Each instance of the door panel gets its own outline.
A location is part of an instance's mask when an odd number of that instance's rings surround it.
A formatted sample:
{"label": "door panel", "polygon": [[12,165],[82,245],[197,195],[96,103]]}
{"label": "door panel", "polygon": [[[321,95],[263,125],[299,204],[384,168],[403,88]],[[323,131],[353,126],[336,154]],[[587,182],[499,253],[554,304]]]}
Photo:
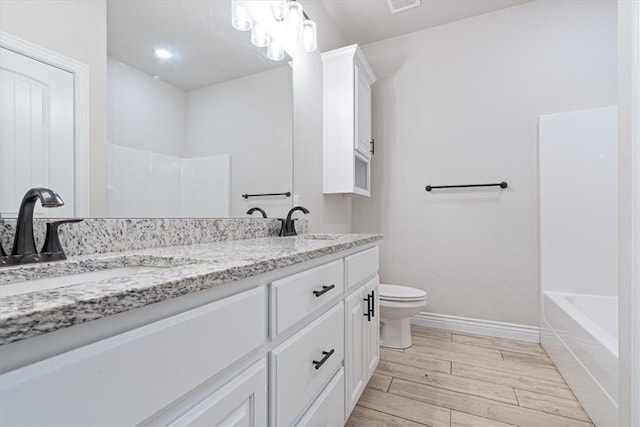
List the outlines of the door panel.
{"label": "door panel", "polygon": [[371,155],[371,140],[372,136],[371,125],[371,89],[368,82],[364,80],[356,66],[356,121],[357,125],[356,132],[356,149],[363,155],[369,159]]}
{"label": "door panel", "polygon": [[378,293],[379,277],[377,276],[365,285],[365,294],[373,296],[373,312],[369,322],[365,321],[366,337],[365,342],[366,340],[366,361],[367,375],[366,380],[368,381],[377,367],[379,360],[379,298]]}
{"label": "door panel", "polygon": [[169,426],[199,426],[254,427],[267,425],[267,373],[266,360],[262,360],[241,374],[235,379],[197,405],[190,411],[173,422]]}
{"label": "door panel", "polygon": [[347,415],[350,413],[357,402],[365,386],[364,353],[364,323],[366,320],[364,316],[365,312],[366,303],[363,299],[365,298],[362,287],[345,300],[347,315],[347,342],[346,365],[347,387],[346,399],[347,401]]}
{"label": "door panel", "polygon": [[30,187],[48,187],[58,192],[65,201],[65,206],[54,209],[44,209],[38,204],[34,216],[74,216],[74,82],[73,74],[0,47],[0,217],[16,217],[22,197]]}

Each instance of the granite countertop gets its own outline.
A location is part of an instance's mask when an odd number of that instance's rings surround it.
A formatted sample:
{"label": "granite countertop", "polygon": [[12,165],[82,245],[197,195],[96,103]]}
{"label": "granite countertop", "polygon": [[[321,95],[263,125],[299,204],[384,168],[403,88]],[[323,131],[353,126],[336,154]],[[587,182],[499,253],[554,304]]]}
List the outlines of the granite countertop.
{"label": "granite countertop", "polygon": [[[271,237],[200,244],[71,257],[64,261],[2,268],[0,272],[0,346],[78,324],[112,315],[274,270],[380,240],[382,235],[345,234],[341,235],[305,235],[294,237]],[[123,277],[118,277],[7,296],[3,296],[2,285],[10,283],[115,268],[132,266],[162,267],[151,271]]]}

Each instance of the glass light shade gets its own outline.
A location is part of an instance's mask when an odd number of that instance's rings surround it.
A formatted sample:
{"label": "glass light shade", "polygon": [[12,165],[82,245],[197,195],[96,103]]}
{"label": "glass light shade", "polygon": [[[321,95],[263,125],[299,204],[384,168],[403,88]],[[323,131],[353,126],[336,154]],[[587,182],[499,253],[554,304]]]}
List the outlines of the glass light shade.
{"label": "glass light shade", "polygon": [[312,52],[316,50],[317,46],[317,34],[316,23],[313,21],[307,19],[303,21],[302,28],[301,37],[301,41],[303,48],[306,52]]}
{"label": "glass light shade", "polygon": [[252,19],[242,7],[232,0],[232,26],[236,29],[242,31],[247,31],[252,29],[253,23]]}
{"label": "glass light shade", "polygon": [[302,31],[303,13],[303,8],[301,4],[296,1],[292,0],[287,3],[287,16],[285,22],[288,28],[288,32],[295,40],[299,40],[301,29]]}
{"label": "glass light shade", "polygon": [[284,49],[281,43],[274,39],[269,45],[267,51],[267,55],[269,59],[276,61],[282,60],[285,56]]}
{"label": "glass light shade", "polygon": [[258,47],[265,47],[269,45],[270,39],[268,34],[262,25],[255,23],[251,32],[251,40],[252,44]]}
{"label": "glass light shade", "polygon": [[273,17],[276,21],[281,22],[286,18],[288,10],[287,4],[287,0],[272,0],[271,7]]}

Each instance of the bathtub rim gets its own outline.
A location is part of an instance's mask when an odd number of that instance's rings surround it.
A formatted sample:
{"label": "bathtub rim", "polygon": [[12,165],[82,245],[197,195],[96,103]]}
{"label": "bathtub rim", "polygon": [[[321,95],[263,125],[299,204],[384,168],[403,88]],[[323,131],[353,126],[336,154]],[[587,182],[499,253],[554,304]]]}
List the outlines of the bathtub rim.
{"label": "bathtub rim", "polygon": [[619,359],[619,352],[618,337],[614,337],[606,330],[577,308],[567,300],[567,296],[580,296],[599,297],[616,298],[618,297],[607,295],[585,294],[570,293],[555,291],[543,291],[543,308],[544,306],[544,296],[546,296],[580,324],[585,326],[586,332],[599,342],[617,359]]}

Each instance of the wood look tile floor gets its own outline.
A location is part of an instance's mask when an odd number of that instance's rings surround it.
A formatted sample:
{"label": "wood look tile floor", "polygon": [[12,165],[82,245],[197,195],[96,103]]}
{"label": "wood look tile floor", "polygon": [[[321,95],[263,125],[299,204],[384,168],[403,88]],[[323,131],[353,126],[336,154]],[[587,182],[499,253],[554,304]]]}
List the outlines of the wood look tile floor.
{"label": "wood look tile floor", "polygon": [[405,350],[381,349],[380,363],[347,423],[348,427],[401,426],[467,427],[535,426],[552,427],[575,426],[593,426],[589,418],[541,346],[522,342],[452,333],[412,325],[413,346]]}

